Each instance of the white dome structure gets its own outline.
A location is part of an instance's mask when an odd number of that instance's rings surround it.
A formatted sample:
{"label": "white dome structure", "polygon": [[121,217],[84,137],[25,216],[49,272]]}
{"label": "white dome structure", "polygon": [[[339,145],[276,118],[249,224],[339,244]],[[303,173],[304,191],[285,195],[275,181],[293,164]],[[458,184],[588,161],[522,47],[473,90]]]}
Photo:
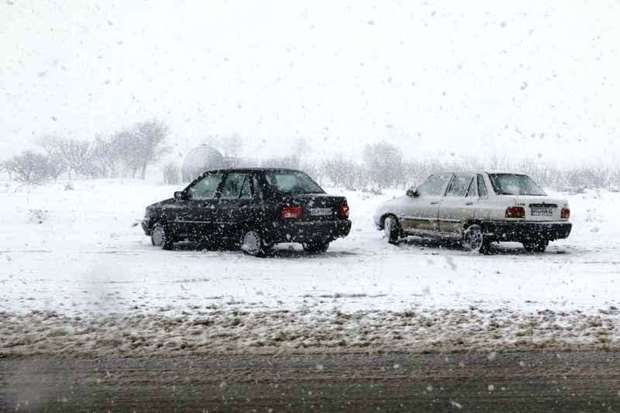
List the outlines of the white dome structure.
{"label": "white dome structure", "polygon": [[206,171],[212,169],[224,168],[227,165],[225,159],[221,152],[214,148],[208,145],[201,145],[189,151],[183,162],[182,171],[183,181],[186,182],[192,181]]}

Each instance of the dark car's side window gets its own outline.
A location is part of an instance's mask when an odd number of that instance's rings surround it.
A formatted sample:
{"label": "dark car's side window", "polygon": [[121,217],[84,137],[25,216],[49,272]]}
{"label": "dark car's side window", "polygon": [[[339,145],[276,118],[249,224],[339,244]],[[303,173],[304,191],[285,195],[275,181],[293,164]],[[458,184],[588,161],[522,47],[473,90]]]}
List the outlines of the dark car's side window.
{"label": "dark car's side window", "polygon": [[221,192],[221,199],[252,199],[251,179],[251,175],[246,173],[229,173],[226,177]]}
{"label": "dark car's side window", "polygon": [[252,184],[253,180],[251,175],[246,175],[242,185],[240,194],[239,198],[242,199],[252,199],[253,197]]}
{"label": "dark car's side window", "polygon": [[212,199],[216,197],[217,191],[222,179],[223,173],[213,173],[207,175],[199,181],[190,187],[189,191],[191,194],[191,198],[201,200],[208,199]]}
{"label": "dark car's side window", "polygon": [[448,182],[451,178],[451,174],[442,174],[438,175],[432,175],[421,185],[417,189],[418,194],[422,195],[431,196],[443,196],[446,186]]}

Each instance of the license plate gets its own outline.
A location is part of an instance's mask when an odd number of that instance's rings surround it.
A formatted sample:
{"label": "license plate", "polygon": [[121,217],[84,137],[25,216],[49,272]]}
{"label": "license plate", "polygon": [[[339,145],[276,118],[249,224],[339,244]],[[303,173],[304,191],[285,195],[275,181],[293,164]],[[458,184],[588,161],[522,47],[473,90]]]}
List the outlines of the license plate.
{"label": "license plate", "polygon": [[333,214],[333,210],[330,208],[311,208],[310,211],[310,215],[315,216],[328,216]]}
{"label": "license plate", "polygon": [[538,207],[536,208],[532,208],[531,211],[531,215],[534,216],[542,216],[549,217],[554,215],[554,212],[555,208],[548,207]]}

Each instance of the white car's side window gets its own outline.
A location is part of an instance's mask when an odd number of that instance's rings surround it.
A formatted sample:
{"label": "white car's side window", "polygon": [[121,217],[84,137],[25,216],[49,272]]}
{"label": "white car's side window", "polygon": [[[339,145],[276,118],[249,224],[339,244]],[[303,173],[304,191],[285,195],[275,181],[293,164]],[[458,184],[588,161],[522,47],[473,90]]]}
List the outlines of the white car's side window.
{"label": "white car's side window", "polygon": [[474,198],[478,197],[476,178],[474,177],[473,176],[470,182],[466,197],[470,198]]}
{"label": "white car's side window", "polygon": [[465,197],[467,194],[473,179],[472,175],[456,175],[453,179],[447,192],[445,196],[460,197]]}
{"label": "white car's side window", "polygon": [[481,198],[488,198],[488,193],[487,189],[486,184],[482,175],[478,174],[480,175],[477,175],[477,182],[478,196]]}
{"label": "white car's side window", "polygon": [[432,175],[421,185],[417,189],[418,193],[423,196],[443,196],[447,185],[450,180],[452,176],[451,174],[441,174],[439,175]]}

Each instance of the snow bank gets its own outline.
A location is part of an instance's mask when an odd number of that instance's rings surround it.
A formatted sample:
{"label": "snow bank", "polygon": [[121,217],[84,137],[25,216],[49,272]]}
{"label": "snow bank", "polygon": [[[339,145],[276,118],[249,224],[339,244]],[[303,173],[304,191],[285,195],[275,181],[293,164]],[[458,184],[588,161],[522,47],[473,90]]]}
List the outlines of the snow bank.
{"label": "snow bank", "polygon": [[620,350],[620,337],[614,329],[620,319],[620,311],[615,307],[594,315],[586,315],[578,311],[559,313],[547,310],[535,313],[516,313],[507,309],[485,310],[472,307],[464,310],[421,310],[401,312],[378,311],[334,312],[301,312],[275,311],[271,312],[197,311],[184,313],[174,317],[155,314],[110,315],[94,318],[69,317],[47,312],[35,312],[20,316],[0,313],[0,357],[34,355],[94,356],[113,355],[126,357],[171,356],[200,353],[205,354],[305,352],[345,351],[349,352],[370,351],[447,352],[465,351],[528,350],[560,351],[586,349]]}

